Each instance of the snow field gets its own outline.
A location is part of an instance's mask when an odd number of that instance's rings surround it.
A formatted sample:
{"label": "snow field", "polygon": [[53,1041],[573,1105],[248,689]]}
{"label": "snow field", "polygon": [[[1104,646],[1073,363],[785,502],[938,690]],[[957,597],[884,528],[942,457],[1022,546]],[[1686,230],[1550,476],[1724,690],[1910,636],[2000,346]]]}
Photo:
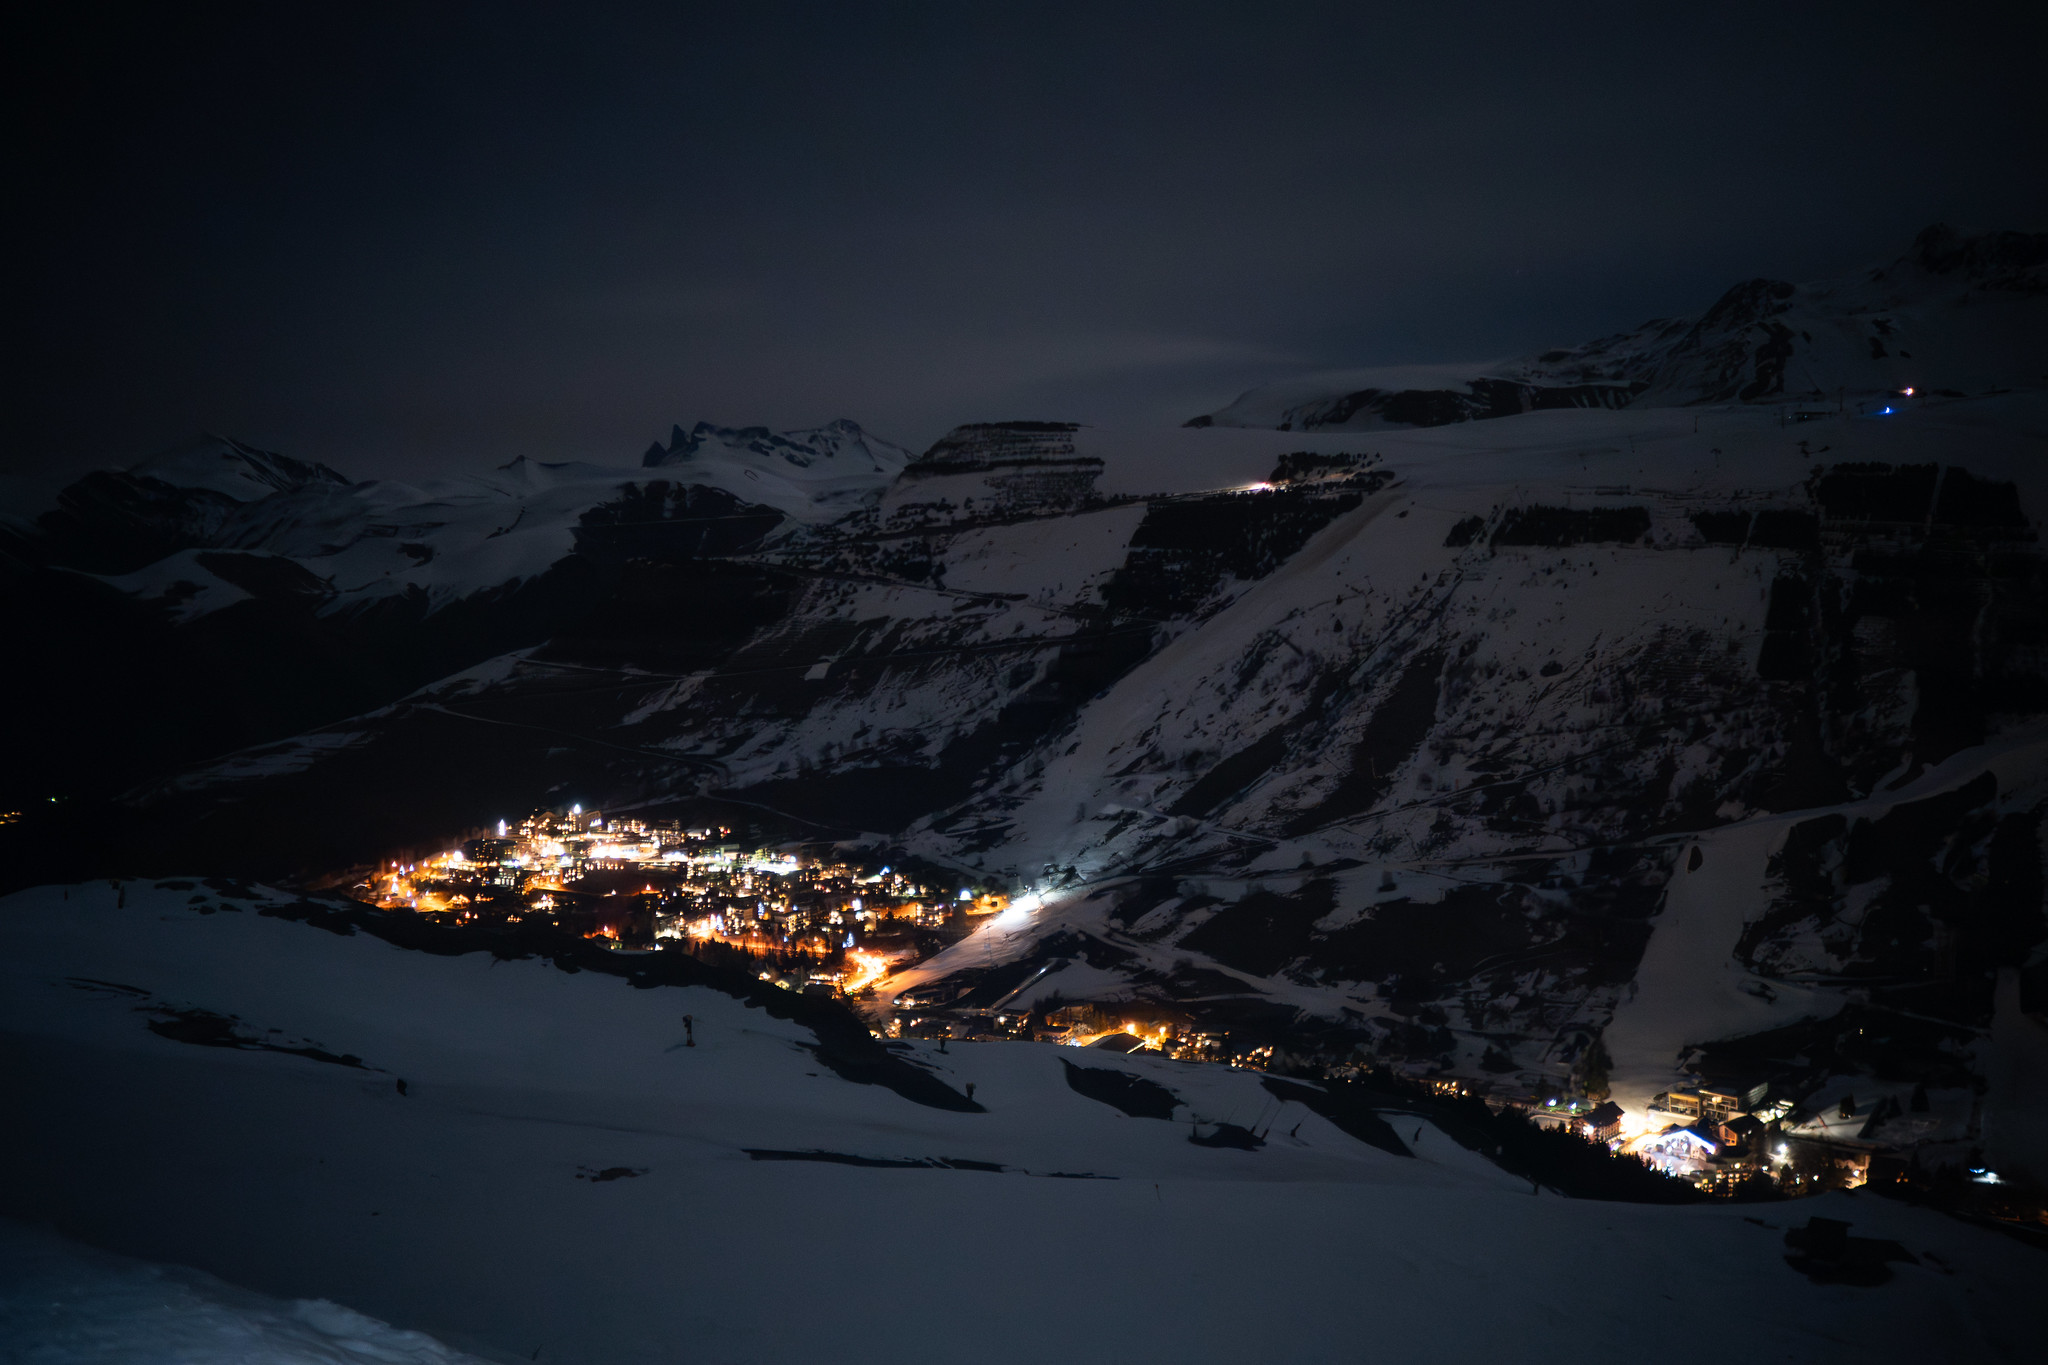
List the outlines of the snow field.
{"label": "snow field", "polygon": [[[187,890],[131,883],[124,908],[105,884],[27,891],[0,901],[0,1015],[15,1097],[40,1121],[6,1129],[8,1167],[42,1177],[9,1185],[4,1212],[131,1255],[198,1268],[278,1299],[318,1299],[505,1358],[590,1362],[839,1360],[946,1361],[1006,1353],[1105,1354],[1135,1360],[1565,1359],[1592,1350],[1656,1350],[1673,1328],[1742,1305],[1746,1332],[1784,1359],[1842,1350],[1929,1361],[2021,1358],[2035,1253],[1993,1235],[1872,1199],[1835,1198],[1795,1210],[1852,1219],[1859,1235],[1898,1237],[1923,1260],[1877,1291],[1812,1285],[1783,1265],[1779,1226],[1756,1227],[1739,1208],[1651,1208],[1536,1197],[1428,1130],[1413,1161],[1361,1146],[1292,1104],[1281,1111],[1252,1073],[1027,1045],[965,1045],[914,1054],[987,1105],[987,1114],[938,1112],[836,1077],[803,1049],[804,1032],[707,990],[635,990],[619,979],[479,956],[434,957],[237,909],[198,914]],[[1207,1119],[1271,1125],[1267,1147],[1253,1153],[1195,1148],[1180,1123],[1128,1118],[1067,1088],[1060,1061],[1125,1069],[1170,1086]],[[357,1054],[371,1071],[271,1052],[190,1046],[157,1036],[123,985],[164,1003],[238,1015],[247,1032]],[[1001,1162],[1006,1173],[748,1160],[742,1147]],[[269,1331],[323,1330],[300,1309],[262,1308]],[[37,1281],[15,1253],[1,1295],[25,1304]],[[432,1344],[404,1337],[385,1359],[435,1361]],[[699,1047],[680,1049],[682,1012],[694,1015]],[[96,1288],[116,1325],[120,1285]],[[387,1329],[335,1316],[364,1341]],[[1421,1121],[1392,1118],[1406,1140]]]}
{"label": "snow field", "polygon": [[455,1350],[422,1333],[401,1330],[323,1299],[284,1302],[231,1286],[203,1273],[146,1263],[98,1252],[11,1220],[0,1219],[0,1338],[9,1359],[44,1365],[156,1365],[468,1365],[479,1358]]}

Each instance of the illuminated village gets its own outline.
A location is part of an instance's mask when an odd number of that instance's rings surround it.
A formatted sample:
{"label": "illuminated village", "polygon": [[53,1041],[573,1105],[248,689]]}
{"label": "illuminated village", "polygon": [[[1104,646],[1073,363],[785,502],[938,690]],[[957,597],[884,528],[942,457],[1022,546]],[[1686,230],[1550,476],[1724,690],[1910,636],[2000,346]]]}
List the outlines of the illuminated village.
{"label": "illuminated village", "polygon": [[[748,847],[727,828],[619,818],[575,806],[497,825],[436,856],[387,862],[353,887],[358,897],[386,911],[411,912],[452,927],[539,921],[624,955],[677,950],[740,969],[781,990],[845,999],[878,1037],[949,1042],[1032,1041],[1265,1070],[1302,1059],[1279,1057],[1271,1043],[1239,1042],[1182,1007],[1143,1001],[971,1005],[952,980],[890,989],[890,979],[964,940],[1012,905],[1008,893],[927,867],[921,871],[816,858],[801,849]],[[1431,1076],[1410,1079],[1440,1099],[1481,1099],[1491,1112],[1515,1111],[1534,1125],[1595,1143],[1719,1196],[1803,1196],[1905,1179],[1915,1146],[1967,1138],[1971,1121],[1949,1096],[1857,1099],[1845,1090],[1790,1094],[1770,1077],[1706,1082],[1657,1094],[1643,1114],[1624,1111],[1597,1080],[1531,1094],[1472,1079]],[[1369,1068],[1344,1061],[1321,1069],[1328,1079],[1363,1076]],[[1974,1181],[1995,1184],[1996,1174],[1976,1169]]]}
{"label": "illuminated village", "polygon": [[540,812],[465,841],[461,847],[417,862],[393,861],[356,887],[359,894],[384,910],[410,910],[454,925],[540,919],[621,952],[645,952],[679,946],[704,956],[756,958],[761,979],[791,990],[858,997],[892,968],[921,959],[963,935],[973,921],[1007,907],[1006,896],[924,883],[886,866],[872,871],[777,850],[743,848],[725,828],[685,828],[678,822],[613,819],[577,806],[565,812]]}
{"label": "illuminated village", "polygon": [[890,977],[964,939],[1012,903],[1005,892],[882,865],[871,870],[786,849],[752,848],[731,841],[731,829],[606,816],[574,805],[565,812],[542,811],[469,838],[458,848],[418,860],[391,860],[353,887],[358,897],[387,911],[410,911],[451,926],[539,920],[623,954],[676,949],[746,969],[763,981],[791,991],[845,998],[885,1037],[953,1041],[1031,1040],[1262,1068],[1273,1052],[1269,1045],[1233,1053],[1224,1034],[1199,1031],[1186,1013],[1166,1006],[1086,1003],[1010,1009],[962,1007],[952,986],[926,986],[883,996],[876,989]]}

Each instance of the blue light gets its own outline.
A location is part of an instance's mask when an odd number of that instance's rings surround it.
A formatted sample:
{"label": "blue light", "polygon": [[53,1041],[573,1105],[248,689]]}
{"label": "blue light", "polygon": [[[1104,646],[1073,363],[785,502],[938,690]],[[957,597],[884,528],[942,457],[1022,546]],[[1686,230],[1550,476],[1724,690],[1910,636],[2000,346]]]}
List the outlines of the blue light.
{"label": "blue light", "polygon": [[1882,409],[1881,409],[1878,415],[1890,415],[1894,413],[1894,409],[1888,406]]}

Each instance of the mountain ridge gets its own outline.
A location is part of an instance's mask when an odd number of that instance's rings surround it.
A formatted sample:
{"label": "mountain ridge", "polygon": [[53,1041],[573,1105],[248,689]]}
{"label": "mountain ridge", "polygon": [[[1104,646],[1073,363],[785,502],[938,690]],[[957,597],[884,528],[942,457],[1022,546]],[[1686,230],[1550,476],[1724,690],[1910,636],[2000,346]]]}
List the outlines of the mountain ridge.
{"label": "mountain ridge", "polygon": [[[2048,378],[2048,234],[2004,231],[1968,234],[1938,223],[1922,231],[1904,254],[1883,266],[1806,286],[1759,277],[1733,286],[1698,317],[1664,318],[1581,345],[1468,366],[1433,366],[1423,383],[1411,368],[1313,374],[1248,391],[1227,407],[1190,419],[1190,425],[1262,426],[1286,430],[1365,430],[1383,426],[1428,426],[1558,408],[1688,406],[1730,402],[1840,402],[1845,395],[1948,388],[1958,393],[2037,385]],[[1971,306],[2013,313],[1997,327],[1997,344],[2011,352],[1994,361],[1971,344],[1984,329],[1984,319],[1971,319],[1973,329],[1957,329],[1955,314]]]}

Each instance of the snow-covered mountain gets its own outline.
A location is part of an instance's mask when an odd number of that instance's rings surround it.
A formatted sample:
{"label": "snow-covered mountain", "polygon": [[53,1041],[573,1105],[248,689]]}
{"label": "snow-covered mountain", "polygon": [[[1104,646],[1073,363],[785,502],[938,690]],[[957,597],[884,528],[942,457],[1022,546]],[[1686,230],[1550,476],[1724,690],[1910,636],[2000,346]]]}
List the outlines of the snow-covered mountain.
{"label": "snow-covered mountain", "polygon": [[677,425],[667,448],[655,443],[642,458],[644,467],[664,470],[677,480],[723,491],[747,503],[772,507],[795,520],[811,523],[833,520],[873,500],[911,460],[910,452],[862,431],[856,423],[842,419],[821,428],[777,434],[760,427],[733,429],[700,422],[687,434]]}
{"label": "snow-covered mountain", "polygon": [[213,494],[232,503],[244,504],[305,487],[346,487],[348,479],[323,465],[302,462],[275,453],[261,451],[228,439],[206,436],[140,462],[125,472],[129,482],[159,485],[191,495]]}
{"label": "snow-covered mountain", "polygon": [[1925,229],[1901,258],[1853,276],[1803,285],[1758,278],[1735,286],[1700,316],[1651,320],[1637,329],[1569,348],[1484,363],[1322,372],[1263,386],[1190,423],[1303,431],[1425,426],[1561,408],[1635,408],[1729,403],[1794,404],[1822,407],[1904,389],[1949,396],[2038,386],[2048,379],[2048,235],[2007,232],[1968,235],[1939,225]]}
{"label": "snow-covered mountain", "polygon": [[[1020,908],[900,981],[980,1005],[1139,997],[1168,1001],[1234,1037],[1303,1054],[1524,1086],[1605,1080],[1631,1108],[1690,1076],[1767,1072],[1805,1094],[1850,1078],[1864,1097],[1928,1086],[1928,1143],[1989,1146],[2039,1170],[2047,1132],[2029,1096],[1990,1082],[2026,1056],[2048,988],[2041,826],[2048,809],[2047,393],[2016,378],[2038,336],[2013,330],[2040,302],[2034,238],[1923,239],[1907,262],[1834,292],[1761,289],[1648,347],[1655,361],[1545,360],[1550,378],[1646,385],[1636,399],[1410,429],[1290,431],[1230,426],[1133,431],[1048,421],[963,425],[914,459],[844,424],[786,435],[699,426],[627,468],[531,463],[422,488],[294,472],[269,494],[236,501],[213,474],[157,523],[128,503],[73,496],[14,550],[9,635],[41,662],[10,777],[24,804],[44,791],[110,802],[13,826],[18,880],[194,867],[287,877],[433,844],[481,821],[570,800],[747,823],[763,837],[867,841],[1012,884]],[[1757,360],[1752,341],[1800,322],[1793,363],[1950,365],[1906,400],[1889,370],[1823,404],[1706,400]],[[1908,356],[1870,357],[1877,299]]]}
{"label": "snow-covered mountain", "polygon": [[908,453],[842,420],[820,429],[774,435],[758,428],[735,430],[700,423],[688,434],[677,426],[671,447],[653,446],[639,468],[518,460],[488,473],[413,484],[389,480],[354,483],[331,469],[210,437],[119,471],[94,474],[67,489],[14,554],[75,567],[97,562],[119,589],[144,601],[164,601],[185,621],[250,596],[249,575],[279,576],[320,597],[322,613],[348,613],[391,597],[417,597],[431,611],[486,591],[502,591],[541,577],[572,551],[585,515],[633,490],[675,487],[719,515],[798,522],[830,522],[875,501],[908,460]]}
{"label": "snow-covered mountain", "polygon": [[[625,522],[659,521],[660,554],[731,551],[874,504],[906,457],[902,451],[843,422],[778,437],[701,425],[659,455],[666,467],[516,460],[492,471],[413,484],[396,480],[353,482],[331,469],[210,437],[125,470],[96,472],[59,492],[54,508],[0,517],[0,572],[10,580],[6,618],[16,638],[50,642],[23,711],[40,718],[19,746],[14,803],[48,790],[78,790],[80,776],[97,771],[100,791],[161,768],[377,707],[421,685],[591,621],[606,589],[591,584],[634,549]],[[124,734],[105,725],[109,711],[155,717]],[[139,689],[129,673],[138,657],[151,661],[151,685]]]}
{"label": "snow-covered mountain", "polygon": [[323,465],[303,462],[218,437],[203,436],[124,470],[97,471],[60,491],[55,507],[35,516],[15,511],[0,526],[0,565],[40,562],[53,559],[79,566],[118,569],[146,565],[185,545],[209,544],[230,536],[238,515],[252,505],[299,492],[330,492],[350,487],[348,479]]}

